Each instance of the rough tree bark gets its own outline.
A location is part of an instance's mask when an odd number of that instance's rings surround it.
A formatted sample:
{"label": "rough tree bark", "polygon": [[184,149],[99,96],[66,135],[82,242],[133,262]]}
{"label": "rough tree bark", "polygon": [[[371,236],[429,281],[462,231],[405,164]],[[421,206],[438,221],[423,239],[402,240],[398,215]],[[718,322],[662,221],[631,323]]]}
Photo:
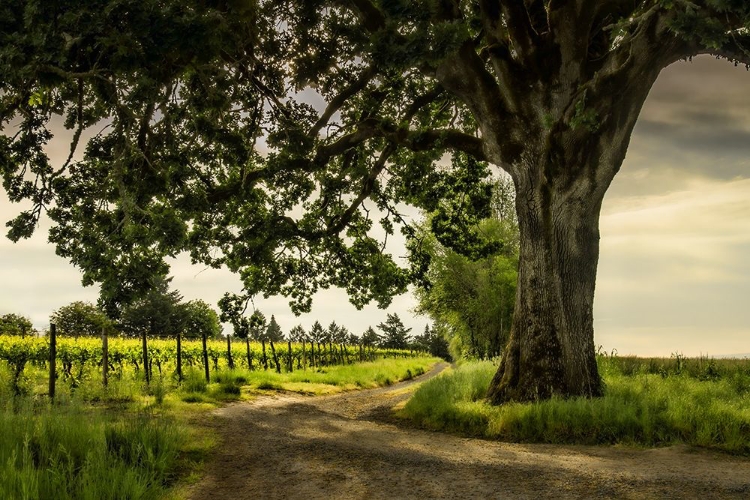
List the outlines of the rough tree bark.
{"label": "rough tree bark", "polygon": [[600,63],[594,70],[586,67],[587,40],[574,31],[586,14],[566,12],[568,24],[551,22],[555,34],[533,45],[516,47],[519,52],[526,52],[527,71],[504,70],[513,63],[504,52],[489,57],[497,72],[492,76],[470,45],[442,63],[436,74],[442,85],[465,102],[479,123],[486,158],[512,175],[516,191],[516,207],[520,232],[519,280],[510,336],[498,371],[486,393],[492,403],[545,399],[554,395],[595,397],[603,393],[596,364],[593,331],[593,304],[599,249],[599,215],[604,195],[623,161],[638,114],[661,69],[678,59],[679,47],[666,51],[655,42],[668,27],[657,19],[643,25],[642,35],[633,38],[629,51]]}

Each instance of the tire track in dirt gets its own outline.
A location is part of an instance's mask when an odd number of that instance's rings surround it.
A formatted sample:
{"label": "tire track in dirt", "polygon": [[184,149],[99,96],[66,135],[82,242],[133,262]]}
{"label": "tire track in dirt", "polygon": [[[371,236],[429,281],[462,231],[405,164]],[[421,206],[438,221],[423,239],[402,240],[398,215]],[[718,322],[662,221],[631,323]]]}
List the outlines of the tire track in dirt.
{"label": "tire track in dirt", "polygon": [[750,459],[685,447],[639,450],[630,448],[511,444],[400,427],[390,415],[391,407],[409,397],[411,388],[448,366],[442,363],[420,378],[388,387],[320,397],[284,394],[262,397],[250,402],[234,404],[215,411],[213,421],[221,440],[203,480],[192,489],[189,498],[217,500],[234,499],[367,499],[574,498],[702,498],[750,498]]}

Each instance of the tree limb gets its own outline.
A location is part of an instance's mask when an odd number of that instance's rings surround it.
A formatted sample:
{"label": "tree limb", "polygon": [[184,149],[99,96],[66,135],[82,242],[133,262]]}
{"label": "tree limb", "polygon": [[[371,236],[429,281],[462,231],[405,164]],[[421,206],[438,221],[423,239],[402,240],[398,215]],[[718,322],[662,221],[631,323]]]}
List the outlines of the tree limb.
{"label": "tree limb", "polygon": [[532,25],[528,10],[527,9],[524,0],[499,0],[502,10],[505,16],[507,29],[513,43],[520,55],[524,59],[535,51],[535,47],[539,40],[539,36]]}
{"label": "tree limb", "polygon": [[324,112],[307,134],[311,137],[317,137],[322,128],[326,126],[328,122],[335,112],[339,110],[347,100],[363,89],[372,79],[375,76],[376,72],[373,66],[369,66],[353,83],[344,89],[330,101]]}
{"label": "tree limb", "polygon": [[381,11],[369,0],[349,0],[344,2],[353,8],[358,13],[361,20],[366,29],[371,33],[375,32],[386,26],[385,17]]}

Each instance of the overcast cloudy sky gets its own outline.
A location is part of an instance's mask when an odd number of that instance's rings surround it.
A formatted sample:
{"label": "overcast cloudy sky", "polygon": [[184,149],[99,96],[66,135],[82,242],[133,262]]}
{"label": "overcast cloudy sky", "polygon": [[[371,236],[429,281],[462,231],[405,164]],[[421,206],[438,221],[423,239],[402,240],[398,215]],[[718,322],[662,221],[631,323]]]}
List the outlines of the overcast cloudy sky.
{"label": "overcast cloudy sky", "polygon": [[[750,73],[726,62],[704,57],[667,67],[655,85],[637,124],[626,160],[605,199],[601,223],[601,254],[595,304],[595,342],[607,350],[617,349],[620,354],[663,355],[680,352],[690,356],[750,353],[750,132]],[[29,316],[37,327],[45,326],[52,310],[75,300],[96,301],[97,289],[80,287],[80,273],[53,252],[43,227],[32,239],[15,244],[0,238],[0,314],[14,312]],[[299,323],[308,328],[316,318],[325,325],[335,320],[357,334],[384,320],[387,312],[395,312],[418,333],[428,321],[409,312],[416,305],[410,293],[396,298],[388,311],[369,306],[360,312],[350,305],[344,292],[331,290],[318,293],[311,314],[295,318],[283,298],[257,299],[256,304],[268,317],[273,313],[285,331]],[[191,266],[186,258],[173,262],[174,286],[188,299],[201,298],[214,305],[225,291],[240,291],[239,282],[231,273]],[[6,221],[19,211],[0,192],[0,219]],[[397,256],[406,252],[394,241],[391,247]]]}

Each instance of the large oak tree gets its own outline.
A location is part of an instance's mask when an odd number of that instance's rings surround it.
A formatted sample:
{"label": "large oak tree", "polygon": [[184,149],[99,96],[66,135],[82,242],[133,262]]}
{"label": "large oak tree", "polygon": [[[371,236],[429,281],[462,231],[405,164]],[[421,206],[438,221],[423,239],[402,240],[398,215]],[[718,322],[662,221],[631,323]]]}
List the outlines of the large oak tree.
{"label": "large oak tree", "polygon": [[[602,391],[594,356],[592,309],[598,253],[598,219],[603,196],[622,163],[641,106],[662,69],[677,60],[708,53],[740,63],[750,62],[750,3],[742,0],[61,0],[4,0],[0,6],[0,120],[6,135],[0,139],[0,167],[10,200],[31,199],[32,207],[9,224],[13,240],[30,235],[44,209],[54,221],[49,240],[84,273],[84,283],[102,282],[102,300],[115,311],[168,271],[163,258],[187,250],[195,261],[226,267],[240,274],[247,294],[283,294],[291,297],[295,311],[308,310],[313,292],[329,286],[344,286],[356,306],[374,300],[384,306],[429,264],[399,207],[409,203],[436,213],[431,226],[441,242],[472,256],[484,254],[489,248],[471,225],[488,212],[487,163],[502,168],[513,177],[521,239],[518,289],[511,337],[488,395],[496,402],[545,398],[553,394],[596,396]],[[400,225],[411,239],[413,267],[401,268],[373,235],[377,223],[388,233]],[[59,114],[73,133],[68,161],[51,163],[45,152],[52,118]]]}

